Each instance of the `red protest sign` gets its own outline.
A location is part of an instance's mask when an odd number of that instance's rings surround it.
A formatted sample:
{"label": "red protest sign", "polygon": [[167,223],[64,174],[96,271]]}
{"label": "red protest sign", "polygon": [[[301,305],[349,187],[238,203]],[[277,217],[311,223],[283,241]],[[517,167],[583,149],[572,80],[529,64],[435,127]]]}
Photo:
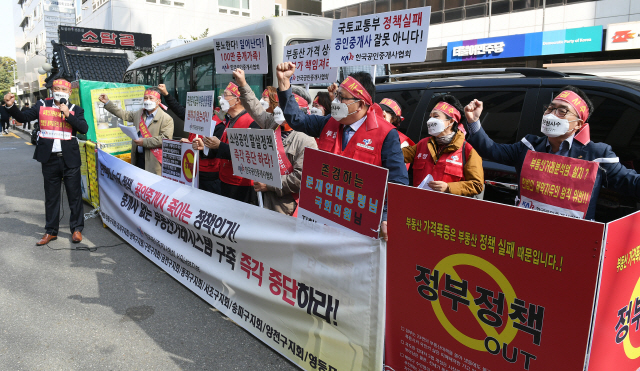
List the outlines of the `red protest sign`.
{"label": "red protest sign", "polygon": [[606,255],[604,256],[593,337],[588,370],[636,370],[640,364],[640,231],[637,227],[640,223],[640,212],[636,213],[612,222],[607,225]]}
{"label": "red protest sign", "polygon": [[304,159],[300,193],[298,217],[325,224],[341,226],[373,238],[377,238],[383,207],[388,173],[387,169],[319,150],[306,148]]}
{"label": "red protest sign", "polygon": [[[63,114],[58,108],[41,106],[39,115],[40,133],[40,137],[50,139],[70,140],[72,135],[72,127],[63,118]],[[70,114],[74,114],[74,112],[70,110]]]}
{"label": "red protest sign", "polygon": [[436,192],[389,184],[389,242],[387,258],[386,362],[392,369],[401,370],[580,370],[584,364],[588,341],[604,226],[598,223],[543,213]]}
{"label": "red protest sign", "polygon": [[522,167],[520,179],[520,207],[561,215],[579,218],[583,218],[587,211],[595,182],[598,168],[598,163],[545,153],[529,151],[526,156]]}

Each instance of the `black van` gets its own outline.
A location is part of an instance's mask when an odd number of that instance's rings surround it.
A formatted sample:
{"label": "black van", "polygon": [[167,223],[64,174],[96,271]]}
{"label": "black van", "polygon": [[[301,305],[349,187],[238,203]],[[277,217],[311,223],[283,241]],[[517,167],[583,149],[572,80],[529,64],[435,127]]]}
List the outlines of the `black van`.
{"label": "black van", "polygon": [[[433,71],[388,76],[377,80],[392,80],[376,84],[376,102],[390,97],[400,103],[405,119],[399,129],[416,142],[428,136],[426,124],[430,112],[435,105],[434,98],[447,93],[456,96],[464,106],[474,99],[483,100],[484,108],[481,118],[482,127],[496,143],[515,143],[527,134],[542,135],[540,129],[544,105],[550,103],[565,85],[573,85],[583,90],[593,102],[595,108],[589,120],[592,141],[610,144],[623,165],[632,169],[640,169],[640,82],[600,77],[582,74],[568,74],[550,70],[530,68],[507,68],[501,69],[457,70]],[[485,200],[514,205],[518,182],[514,168],[484,160],[485,182]],[[609,222],[640,209],[640,204],[636,198],[623,195],[611,190],[602,189],[597,203],[596,221]],[[403,78],[424,78],[420,80],[392,81]]]}

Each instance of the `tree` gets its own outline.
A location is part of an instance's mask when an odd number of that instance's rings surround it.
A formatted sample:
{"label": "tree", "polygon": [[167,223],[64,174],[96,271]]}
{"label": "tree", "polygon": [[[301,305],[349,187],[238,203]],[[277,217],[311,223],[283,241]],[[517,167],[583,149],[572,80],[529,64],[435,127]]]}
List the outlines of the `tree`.
{"label": "tree", "polygon": [[[153,46],[153,51],[149,52],[141,51],[134,51],[134,55],[136,59],[152,54],[155,50],[155,48],[161,44],[158,43]],[[207,37],[208,35],[209,28],[207,28],[203,33],[197,36],[191,36],[189,37],[193,40],[197,40],[202,39]],[[179,34],[178,39],[188,39],[183,36]]]}
{"label": "tree", "polygon": [[14,66],[16,66],[16,61],[9,57],[0,57],[0,96],[4,96],[6,94],[10,92],[10,88],[14,86]]}

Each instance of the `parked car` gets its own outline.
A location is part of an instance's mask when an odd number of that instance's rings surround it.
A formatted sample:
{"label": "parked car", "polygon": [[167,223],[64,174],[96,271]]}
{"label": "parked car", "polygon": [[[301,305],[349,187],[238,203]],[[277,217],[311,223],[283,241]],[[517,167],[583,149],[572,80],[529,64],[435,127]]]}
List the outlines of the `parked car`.
{"label": "parked car", "polygon": [[[401,104],[404,118],[399,129],[416,142],[429,135],[426,124],[430,112],[435,104],[433,99],[442,94],[453,94],[465,105],[476,98],[485,103],[481,118],[482,126],[490,137],[497,143],[515,143],[527,134],[542,135],[540,128],[544,105],[550,103],[565,85],[573,85],[583,90],[593,102],[595,108],[589,120],[592,141],[610,144],[623,165],[636,170],[640,165],[640,82],[579,74],[569,74],[545,69],[525,68],[514,68],[496,69],[433,71],[385,76],[386,81],[376,85],[376,102],[386,98],[392,98]],[[485,182],[485,200],[513,205],[517,192],[518,181],[515,168],[484,160]],[[638,210],[640,206],[637,198],[623,195],[611,190],[602,189],[597,203],[596,220],[602,222],[611,221]],[[408,78],[421,80],[399,80]]]}

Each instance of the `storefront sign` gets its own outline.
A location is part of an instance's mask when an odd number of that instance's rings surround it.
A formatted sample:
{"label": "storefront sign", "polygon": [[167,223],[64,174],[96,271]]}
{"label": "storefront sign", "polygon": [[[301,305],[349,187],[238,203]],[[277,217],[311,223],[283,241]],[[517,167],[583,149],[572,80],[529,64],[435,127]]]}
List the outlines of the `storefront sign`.
{"label": "storefront sign", "polygon": [[629,22],[625,23],[608,24],[605,50],[623,50],[640,48],[640,22]]}
{"label": "storefront sign", "polygon": [[128,32],[80,27],[59,26],[58,31],[58,36],[60,44],[67,46],[85,46],[126,50],[153,51],[152,42],[152,36],[148,34]]}
{"label": "storefront sign", "polygon": [[449,42],[447,48],[447,62],[457,62],[461,61],[521,57],[544,55],[567,54],[602,51],[602,26],[589,27],[513,35],[461,41]]}

